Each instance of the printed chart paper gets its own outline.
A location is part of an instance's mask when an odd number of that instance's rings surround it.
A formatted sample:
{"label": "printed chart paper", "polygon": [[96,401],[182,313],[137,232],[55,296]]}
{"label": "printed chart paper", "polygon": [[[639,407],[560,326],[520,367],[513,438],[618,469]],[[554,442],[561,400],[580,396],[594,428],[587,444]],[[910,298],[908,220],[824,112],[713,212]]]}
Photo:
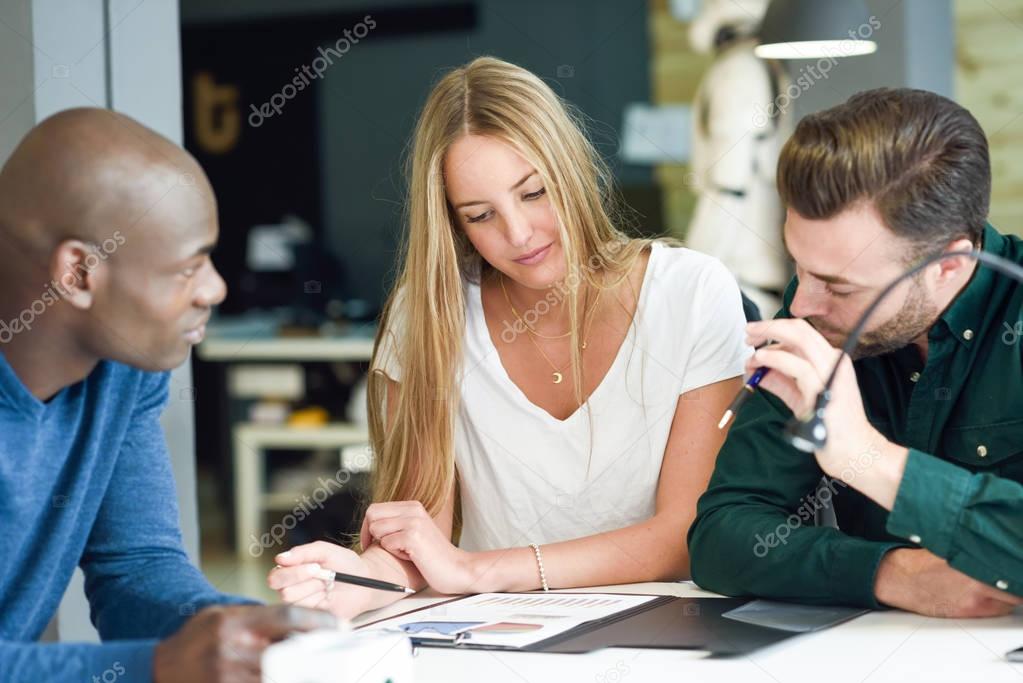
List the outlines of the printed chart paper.
{"label": "printed chart paper", "polygon": [[425,642],[449,642],[511,648],[522,648],[563,633],[587,622],[603,619],[655,600],[659,596],[585,593],[530,594],[514,593],[487,593],[473,596],[395,617],[363,627],[364,630],[383,630],[403,632],[415,640]]}

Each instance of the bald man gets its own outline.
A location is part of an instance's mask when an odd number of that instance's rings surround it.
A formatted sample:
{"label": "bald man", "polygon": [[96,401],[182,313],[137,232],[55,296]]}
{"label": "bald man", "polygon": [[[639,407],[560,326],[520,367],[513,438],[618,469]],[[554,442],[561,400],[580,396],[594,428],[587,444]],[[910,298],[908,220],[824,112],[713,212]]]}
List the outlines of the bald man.
{"label": "bald man", "polygon": [[[98,108],[63,111],[37,125],[21,142],[0,172],[0,481],[0,535],[6,544],[0,568],[0,679],[6,683],[29,681],[259,681],[259,654],[266,645],[292,631],[333,625],[333,618],[320,611],[242,605],[248,601],[218,593],[188,561],[182,546],[173,480],[159,418],[168,398],[168,371],[183,362],[202,336],[212,308],[225,298],[225,285],[209,258],[218,236],[215,199],[204,173],[192,157],[171,142],[125,116]],[[55,612],[76,565],[84,569],[86,594],[103,644],[36,643]]]}

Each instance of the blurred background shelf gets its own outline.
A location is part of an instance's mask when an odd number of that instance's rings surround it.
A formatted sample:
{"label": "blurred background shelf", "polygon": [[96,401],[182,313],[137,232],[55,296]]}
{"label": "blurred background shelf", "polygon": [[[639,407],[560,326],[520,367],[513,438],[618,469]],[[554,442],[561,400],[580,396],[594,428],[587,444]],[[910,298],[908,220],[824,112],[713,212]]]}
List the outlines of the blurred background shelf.
{"label": "blurred background shelf", "polygon": [[[368,432],[364,426],[341,423],[331,423],[322,426],[302,427],[237,423],[232,427],[234,473],[235,552],[240,560],[250,556],[253,545],[261,546],[264,513],[304,509],[309,504],[301,502],[304,496],[306,500],[318,489],[324,489],[323,481],[335,481],[337,490],[343,488],[354,475],[368,472],[372,465],[368,445]],[[337,449],[338,455],[333,473],[313,471],[305,478],[306,484],[301,489],[268,491],[266,472],[269,454],[274,449],[297,450],[301,449],[320,450]],[[327,486],[317,503],[336,492],[333,487]]]}
{"label": "blurred background shelf", "polygon": [[195,350],[200,360],[218,362],[259,361],[312,361],[335,362],[370,361],[376,327],[374,323],[352,323],[341,326],[326,324],[302,334],[289,332],[285,313],[253,313],[225,318],[214,318],[207,327],[207,337]]}
{"label": "blurred background shelf", "polygon": [[[225,538],[239,559],[251,557],[274,515],[283,518],[320,486],[320,477],[340,477],[345,486],[329,486],[331,496],[343,488],[348,500],[354,499],[365,476],[348,485],[351,475],[366,474],[371,466],[361,384],[371,357],[376,326],[372,323],[322,321],[314,326],[300,324],[284,309],[215,317],[207,327],[207,337],[196,349],[197,366],[195,395],[203,397],[204,405],[197,413],[198,447],[216,496],[232,501],[225,509],[234,513],[223,521]],[[336,504],[329,513],[332,528],[345,528],[351,520],[335,518],[346,507]],[[301,538],[308,530],[297,531]]]}
{"label": "blurred background shelf", "polygon": [[368,432],[365,427],[346,423],[331,423],[321,426],[298,427],[285,425],[265,425],[249,423],[239,423],[234,426],[234,436],[243,448],[265,448],[269,447],[318,449],[325,448],[340,448],[344,446],[362,444],[368,442]]}
{"label": "blurred background shelf", "polygon": [[342,338],[334,337],[279,337],[264,339],[241,340],[232,338],[216,338],[205,341],[198,347],[197,353],[200,358],[207,361],[251,361],[255,360],[276,361],[284,360],[293,361],[314,361],[333,362],[368,361],[372,355],[373,337],[363,337]]}

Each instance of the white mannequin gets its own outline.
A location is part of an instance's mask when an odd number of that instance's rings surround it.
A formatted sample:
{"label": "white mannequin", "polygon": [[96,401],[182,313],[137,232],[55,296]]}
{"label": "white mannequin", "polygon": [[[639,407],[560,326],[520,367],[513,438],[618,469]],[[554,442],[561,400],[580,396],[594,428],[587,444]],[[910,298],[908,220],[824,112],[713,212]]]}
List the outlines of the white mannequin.
{"label": "white mannequin", "polygon": [[792,113],[779,110],[775,99],[790,83],[778,64],[759,59],[752,52],[757,42],[755,33],[767,8],[768,0],[705,0],[702,9],[690,27],[690,42],[695,50],[717,55],[700,85],[694,102],[692,165],[694,187],[699,196],[686,240],[689,247],[719,258],[735,275],[743,291],[760,307],[762,317],[771,319],[781,304],[779,296],[791,275],[781,237],[784,213],[775,185],[775,170],[780,149],[793,130]]}

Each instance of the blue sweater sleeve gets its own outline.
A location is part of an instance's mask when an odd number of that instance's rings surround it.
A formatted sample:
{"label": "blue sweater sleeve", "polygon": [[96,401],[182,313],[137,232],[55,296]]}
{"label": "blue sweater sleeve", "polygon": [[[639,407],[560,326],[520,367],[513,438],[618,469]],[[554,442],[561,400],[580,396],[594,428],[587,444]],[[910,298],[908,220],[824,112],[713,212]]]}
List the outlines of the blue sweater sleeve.
{"label": "blue sweater sleeve", "polygon": [[85,590],[90,604],[92,620],[104,642],[100,644],[74,643],[40,643],[0,640],[0,682],[9,683],[116,681],[120,683],[149,683],[152,678],[152,656],[158,641],[174,632],[192,615],[210,604],[253,602],[218,592],[189,561],[182,545],[174,482],[159,417],[167,402],[169,378],[166,374],[142,373],[138,393],[132,397],[132,421],[116,457],[112,473],[79,563],[85,574]]}
{"label": "blue sweater sleeve", "polygon": [[40,681],[51,683],[86,683],[90,681],[116,681],[120,683],[149,683],[152,679],[152,657],[156,640],[126,640],[101,644],[69,643],[28,643],[0,641],[0,672],[4,683],[36,683]]}
{"label": "blue sweater sleeve", "polygon": [[85,592],[90,604],[92,621],[104,641],[130,639],[159,639],[172,634],[191,616],[208,605],[221,603],[250,603],[254,601],[226,595],[217,591],[189,561],[183,548],[174,482],[159,416],[167,402],[169,375],[144,373],[131,425],[120,449],[111,479],[80,562],[85,575]]}

